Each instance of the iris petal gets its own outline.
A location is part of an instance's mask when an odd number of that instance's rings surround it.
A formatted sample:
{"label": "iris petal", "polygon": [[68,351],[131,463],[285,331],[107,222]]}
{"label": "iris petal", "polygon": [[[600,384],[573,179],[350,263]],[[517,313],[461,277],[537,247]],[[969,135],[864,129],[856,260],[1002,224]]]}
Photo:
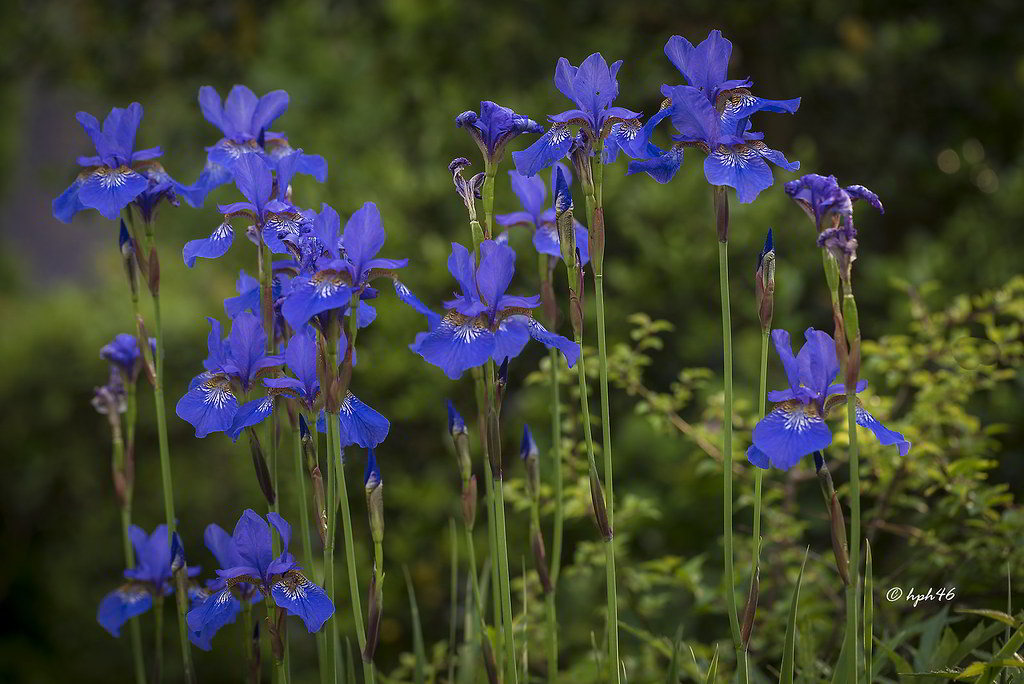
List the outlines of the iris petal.
{"label": "iris petal", "polygon": [[152,595],[144,589],[130,585],[127,585],[107,594],[102,600],[98,608],[96,618],[98,623],[114,637],[119,637],[121,627],[130,619],[144,613],[152,607]]}
{"label": "iris petal", "polygon": [[761,451],[768,456],[773,466],[783,470],[788,470],[804,456],[827,447],[832,439],[829,429],[812,404],[803,404],[797,401],[789,401],[776,407],[756,425],[753,431],[753,444]]}
{"label": "iris petal", "polygon": [[522,176],[532,176],[566,156],[572,144],[573,136],[567,125],[555,123],[535,142],[525,150],[511,153],[517,170]]}
{"label": "iris petal", "polygon": [[271,594],[276,604],[290,614],[301,618],[310,633],[317,632],[335,611],[334,606],[324,590],[299,572],[290,573],[273,584]]}
{"label": "iris petal", "polygon": [[882,446],[897,445],[900,457],[905,457],[909,452],[912,445],[902,434],[886,427],[876,418],[861,406],[858,405],[856,409],[856,423],[861,426],[871,430]]}
{"label": "iris petal", "polygon": [[421,356],[429,363],[438,367],[451,379],[458,379],[464,371],[484,364],[490,357],[495,345],[494,335],[488,329],[477,324],[474,320],[450,311],[447,316],[431,331],[419,335],[410,348]]}
{"label": "iris petal", "polygon": [[83,180],[78,193],[79,200],[83,206],[96,209],[106,218],[116,220],[122,209],[132,202],[137,196],[148,188],[149,182],[144,176],[125,166],[115,168],[101,167],[93,172]]}
{"label": "iris petal", "polygon": [[387,418],[349,392],[340,407],[339,418],[341,441],[341,446],[348,446],[354,444],[364,448],[374,448],[388,436],[390,424]]}
{"label": "iris petal", "polygon": [[202,257],[211,259],[223,256],[233,243],[234,229],[228,221],[224,221],[211,234],[208,238],[192,240],[186,243],[183,249],[183,259],[188,268],[194,267],[197,258]]}

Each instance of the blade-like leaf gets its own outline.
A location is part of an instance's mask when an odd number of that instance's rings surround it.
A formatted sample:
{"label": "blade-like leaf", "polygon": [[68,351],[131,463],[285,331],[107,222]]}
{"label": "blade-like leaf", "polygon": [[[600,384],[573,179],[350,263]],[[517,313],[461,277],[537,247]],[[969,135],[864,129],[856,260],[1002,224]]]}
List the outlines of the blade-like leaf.
{"label": "blade-like leaf", "polygon": [[672,655],[669,666],[666,680],[667,684],[678,684],[679,680],[679,655],[682,643],[683,626],[681,624],[677,629],[673,643]]}
{"label": "blade-like leaf", "polygon": [[872,670],[873,619],[873,577],[871,543],[865,539],[865,564],[863,614],[862,618],[864,627],[863,645],[865,662],[865,671],[870,674]]}
{"label": "blade-like leaf", "polygon": [[411,618],[413,630],[413,640],[415,660],[414,680],[416,684],[425,684],[426,657],[418,606],[411,578],[407,566],[403,566],[404,573],[410,605]]}
{"label": "blade-like leaf", "polygon": [[705,680],[705,684],[712,684],[716,681],[719,658],[718,653],[718,647],[716,644],[716,649],[709,667],[706,679]]}
{"label": "blade-like leaf", "polygon": [[783,657],[780,675],[780,684],[793,684],[794,677],[795,657],[796,623],[800,589],[809,551],[809,547],[807,547],[793,593],[789,612]]}
{"label": "blade-like leaf", "polygon": [[956,613],[978,615],[1004,624],[1010,627],[1016,626],[1017,621],[1013,616],[1001,611],[986,609],[957,609]]}

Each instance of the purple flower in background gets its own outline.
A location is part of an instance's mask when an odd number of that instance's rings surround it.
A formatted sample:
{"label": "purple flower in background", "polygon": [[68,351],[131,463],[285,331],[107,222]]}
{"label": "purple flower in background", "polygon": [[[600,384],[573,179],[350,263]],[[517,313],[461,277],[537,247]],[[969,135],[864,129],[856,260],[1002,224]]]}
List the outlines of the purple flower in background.
{"label": "purple flower in background", "polygon": [[232,180],[236,161],[248,154],[264,157],[268,162],[275,163],[285,159],[297,172],[311,175],[321,182],[326,180],[328,166],[321,155],[308,155],[291,147],[283,134],[270,132],[268,127],[288,109],[289,95],[283,90],[272,91],[259,98],[247,86],[235,85],[223,103],[217,91],[212,86],[202,86],[199,91],[199,104],[204,118],[220,130],[224,136],[207,150],[208,154],[206,166],[195,184],[182,191],[192,206],[201,206],[207,194],[214,188]]}
{"label": "purple flower in background", "polygon": [[[244,395],[267,370],[283,363],[282,357],[265,353],[267,338],[259,318],[252,313],[242,312],[232,322],[232,329],[227,339],[222,339],[220,321],[208,317],[211,327],[208,339],[208,357],[204,362],[205,371],[191,380],[187,393],[176,404],[176,414],[194,426],[198,437],[202,438],[213,432],[228,431],[236,438],[243,428],[261,422],[273,409],[273,395],[247,402],[244,413],[238,403],[238,397]],[[236,417],[246,424],[235,430]]]}
{"label": "purple flower in background", "polygon": [[83,169],[73,183],[52,202],[53,215],[62,222],[69,223],[77,212],[89,208],[95,209],[108,219],[116,220],[121,211],[133,202],[137,202],[145,220],[150,220],[157,203],[163,197],[176,204],[175,193],[183,187],[172,179],[155,159],[161,156],[162,150],[158,147],[135,150],[135,139],[143,114],[143,107],[137,101],[126,108],[113,108],[104,120],[102,128],[94,115],[79,111],[76,118],[92,141],[96,152],[94,156],[79,157],[77,161]]}
{"label": "purple flower in background", "polygon": [[793,113],[799,107],[800,99],[768,100],[752,95],[749,89],[753,84],[749,79],[727,79],[727,69],[733,46],[718,30],[714,30],[696,47],[680,36],[669,38],[664,52],[688,82],[686,86],[662,86],[662,94],[668,99],[662,110],[649,123],[670,117],[678,133],[674,137],[676,144],[666,152],[649,143],[653,127],[619,128],[619,134],[631,139],[631,144],[618,144],[623,151],[639,160],[630,163],[628,173],[645,172],[663,184],[671,179],[682,164],[684,147],[697,147],[707,154],[704,165],[705,177],[710,184],[734,187],[740,202],[750,202],[774,182],[769,162],[793,172],[799,168],[799,162],[789,162],[781,152],[770,148],[762,141],[763,135],[751,131],[750,116],[761,111]]}
{"label": "purple flower in background", "polygon": [[556,66],[554,81],[559,91],[577,106],[548,118],[553,124],[543,136],[526,150],[512,153],[516,168],[524,176],[533,176],[568,154],[574,140],[570,126],[580,126],[584,143],[588,148],[588,154],[592,153],[596,142],[607,137],[615,123],[638,119],[642,114],[612,104],[618,94],[617,73],[622,63],[621,59],[609,66],[600,53],[594,53],[585,59],[579,67],[572,66],[565,57],[560,58]]}
{"label": "purple flower in background", "polygon": [[[291,533],[291,526],[277,513],[271,512],[264,518],[250,509],[246,509],[235,526],[230,545],[224,543],[222,559],[218,553],[218,560],[222,566],[217,572],[218,578],[224,582],[224,588],[212,594],[188,613],[187,620],[191,633],[201,632],[225,620],[235,588],[241,585],[251,585],[265,598],[273,600],[274,604],[288,613],[302,619],[309,633],[318,631],[334,612],[334,606],[324,590],[306,577],[297,561],[288,550]],[[282,552],[275,558],[273,554],[271,524],[280,536]]]}
{"label": "purple flower in background", "polygon": [[503,156],[505,147],[513,138],[524,133],[543,133],[543,127],[528,117],[518,114],[511,109],[489,101],[481,101],[479,114],[470,110],[459,114],[455,120],[456,126],[465,129],[478,145],[487,164],[498,164]]}
{"label": "purple flower in background", "polygon": [[457,379],[465,370],[482,365],[490,359],[500,361],[518,356],[530,338],[561,351],[571,368],[579,357],[579,347],[568,339],[550,332],[532,318],[530,311],[541,303],[539,296],[527,297],[505,294],[515,271],[515,251],[510,247],[489,239],[480,244],[480,264],[475,270],[471,253],[461,244],[453,242],[448,264],[449,271],[459,284],[460,292],[444,305],[448,311],[442,320],[436,314],[428,318],[429,331],[419,334],[410,348],[430,363],[440,368],[450,379]]}
{"label": "purple flower in background", "polygon": [[[560,244],[555,222],[554,193],[551,206],[546,204],[547,186],[542,178],[536,175],[531,177],[521,175],[518,171],[510,170],[509,174],[511,186],[524,210],[495,216],[496,223],[506,227],[521,225],[533,227],[533,245],[539,253],[561,258]],[[576,241],[580,254],[581,266],[589,262],[589,241],[587,229],[578,222],[574,221]],[[551,187],[555,187],[555,178],[559,167],[569,180],[572,174],[564,164],[558,163],[552,167]]]}
{"label": "purple flower in background", "polygon": [[[125,381],[130,382],[135,380],[141,368],[142,357],[136,336],[125,333],[116,334],[112,341],[102,347],[100,351],[100,357],[108,362],[119,371]],[[151,351],[155,354],[155,338],[150,338]]]}
{"label": "purple flower in background", "polygon": [[[122,626],[130,619],[148,611],[152,606],[154,596],[164,596],[173,592],[172,574],[172,552],[166,525],[159,525],[150,536],[140,527],[134,525],[128,530],[135,555],[135,567],[124,570],[124,576],[128,582],[105,596],[100,603],[96,616],[98,623],[112,635],[118,638]],[[189,577],[199,574],[200,567],[188,567]]]}
{"label": "purple flower in background", "polygon": [[[842,383],[833,384],[840,369],[833,338],[824,332],[810,328],[805,333],[806,342],[797,355],[793,356],[789,333],[778,329],[772,331],[772,340],[782,362],[790,388],[768,393],[768,398],[777,404],[753,429],[753,445],[747,451],[748,460],[758,467],[767,469],[770,465],[786,471],[803,457],[831,445],[832,435],[825,421],[833,408],[844,403],[846,388]],[[906,456],[912,445],[903,435],[887,428],[857,402],[856,424],[871,430],[882,446],[897,445],[900,456]],[[859,393],[868,386],[862,379],[855,389]]]}
{"label": "purple flower in background", "polygon": [[850,266],[856,257],[857,241],[857,232],[853,222],[853,201],[863,200],[884,214],[884,208],[877,195],[862,185],[840,186],[835,176],[823,176],[816,174],[808,174],[785,184],[785,191],[807,214],[814,224],[818,232],[818,245],[830,251],[841,264],[841,273],[848,275]]}

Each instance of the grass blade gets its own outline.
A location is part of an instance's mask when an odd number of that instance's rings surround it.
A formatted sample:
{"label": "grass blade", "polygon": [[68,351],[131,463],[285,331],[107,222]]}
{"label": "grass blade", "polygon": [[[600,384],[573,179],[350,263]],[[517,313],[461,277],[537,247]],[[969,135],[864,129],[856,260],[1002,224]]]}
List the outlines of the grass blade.
{"label": "grass blade", "polygon": [[719,653],[717,643],[716,648],[711,662],[709,666],[708,672],[705,680],[705,684],[714,684],[717,678],[718,662],[719,662],[718,653]]}
{"label": "grass blade", "polygon": [[806,550],[794,590],[789,612],[783,659],[780,674],[780,684],[793,684],[794,678],[795,655],[796,623],[800,589],[809,551],[809,546]]}
{"label": "grass blade", "polygon": [[426,659],[424,642],[418,606],[412,581],[407,566],[403,566],[403,571],[405,578],[409,599],[412,625],[415,660],[414,680],[416,684],[425,684]]}
{"label": "grass blade", "polygon": [[868,674],[869,678],[872,671],[873,620],[873,582],[872,555],[870,542],[866,540],[863,609],[863,624],[864,628],[863,645],[865,661],[865,670]]}
{"label": "grass blade", "polygon": [[679,655],[682,643],[683,627],[681,624],[677,629],[673,643],[672,654],[668,670],[667,679],[667,684],[679,684]]}

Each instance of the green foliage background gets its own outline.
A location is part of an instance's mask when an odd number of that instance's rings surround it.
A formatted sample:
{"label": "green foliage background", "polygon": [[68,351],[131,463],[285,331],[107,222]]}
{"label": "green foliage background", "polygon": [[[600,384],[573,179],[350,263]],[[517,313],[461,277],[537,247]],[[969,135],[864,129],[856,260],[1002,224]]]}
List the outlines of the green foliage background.
{"label": "green foliage background", "polygon": [[[51,217],[48,203],[69,183],[88,142],[72,118],[79,108],[98,114],[137,99],[147,108],[139,143],[163,146],[168,172],[186,183],[195,178],[217,133],[198,113],[197,87],[287,88],[292,104],[279,124],[295,146],[327,157],[331,176],[324,186],[300,177],[295,195],[306,207],[329,201],[345,217],[367,199],[379,203],[388,234],[387,255],[411,257],[406,282],[426,301],[437,304],[451,289],[444,263],[451,240],[469,240],[463,211],[445,167],[454,156],[476,157],[476,148],[451,120],[489,98],[539,119],[564,107],[550,79],[558,56],[577,62],[593,51],[622,60],[619,104],[649,113],[658,108],[660,84],[680,81],[660,48],[676,32],[696,41],[717,26],[735,43],[731,73],[753,77],[763,97],[804,97],[798,114],[759,119],[769,141],[804,167],[876,189],[887,206],[883,217],[861,209],[856,285],[863,333],[870,405],[916,443],[908,460],[868,447],[865,519],[873,536],[876,586],[958,586],[954,607],[1005,608],[1007,562],[1018,585],[1024,522],[1012,495],[1024,483],[1020,326],[1024,310],[1021,281],[1004,288],[1024,257],[1018,233],[1024,214],[1024,56],[1015,28],[1024,16],[1010,0],[941,4],[785,0],[772,3],[669,2],[475,3],[414,1],[249,3],[7,2],[0,11],[0,161],[0,321],[0,422],[7,473],[0,481],[0,680],[121,681],[129,666],[127,641],[112,640],[92,618],[100,597],[117,583],[122,565],[105,424],[88,405],[93,387],[107,378],[96,350],[115,333],[130,329],[129,305],[116,255],[114,226],[89,212],[67,227]],[[633,681],[651,681],[667,668],[666,648],[678,626],[704,668],[716,644],[729,636],[720,590],[720,465],[671,426],[672,411],[718,443],[720,334],[710,192],[691,153],[671,187],[624,175],[621,163],[605,175],[610,340],[620,345],[620,388],[613,397],[620,518],[623,649]],[[361,338],[353,390],[392,419],[392,433],[380,452],[386,488],[388,582],[380,658],[385,672],[407,673],[412,632],[399,567],[410,566],[430,651],[448,633],[448,518],[457,511],[457,474],[445,440],[444,396],[471,412],[469,380],[453,384],[406,349],[423,320],[384,296],[378,320]],[[778,664],[786,606],[805,545],[812,545],[801,606],[800,670],[810,682],[834,659],[841,626],[841,586],[834,570],[820,495],[808,465],[768,477],[761,607],[752,648],[768,674]],[[830,329],[830,314],[812,231],[779,186],[791,176],[776,171],[777,184],[752,205],[733,206],[732,272],[737,391],[746,428],[754,412],[759,339],[752,299],[752,268],[766,228],[774,227],[779,261],[775,325],[796,332],[810,325]],[[164,209],[159,219],[167,345],[168,400],[174,403],[205,354],[206,315],[218,315],[239,268],[253,269],[254,252],[240,242],[227,258],[186,271],[178,255],[185,240],[207,235],[234,189],[224,186],[200,209]],[[199,541],[208,521],[231,527],[242,508],[262,506],[246,453],[221,435],[196,441],[188,424],[170,417],[179,520],[192,563],[214,564]],[[581,682],[593,676],[589,634],[602,632],[603,574],[581,483],[573,488],[560,602],[563,657]],[[533,349],[516,361],[505,411],[509,453],[525,420],[547,448],[546,392],[529,377],[542,355]],[[142,389],[135,520],[150,529],[162,519],[151,404]],[[196,662],[204,682],[235,676],[237,638],[223,634]],[[894,635],[940,613],[934,602],[914,608],[880,603],[876,631]],[[737,483],[739,568],[749,568],[749,471],[743,466]],[[512,244],[523,249],[517,291],[537,291],[527,235],[516,234]],[[512,559],[526,553],[528,513],[522,507],[510,516]],[[497,210],[512,210],[515,199],[499,177]],[[306,674],[311,642],[297,645],[296,675]],[[839,485],[847,482],[840,438],[832,469]],[[672,331],[650,329],[634,312],[671,322]],[[654,394],[641,398],[629,372]],[[769,386],[783,381],[773,360]]]}

